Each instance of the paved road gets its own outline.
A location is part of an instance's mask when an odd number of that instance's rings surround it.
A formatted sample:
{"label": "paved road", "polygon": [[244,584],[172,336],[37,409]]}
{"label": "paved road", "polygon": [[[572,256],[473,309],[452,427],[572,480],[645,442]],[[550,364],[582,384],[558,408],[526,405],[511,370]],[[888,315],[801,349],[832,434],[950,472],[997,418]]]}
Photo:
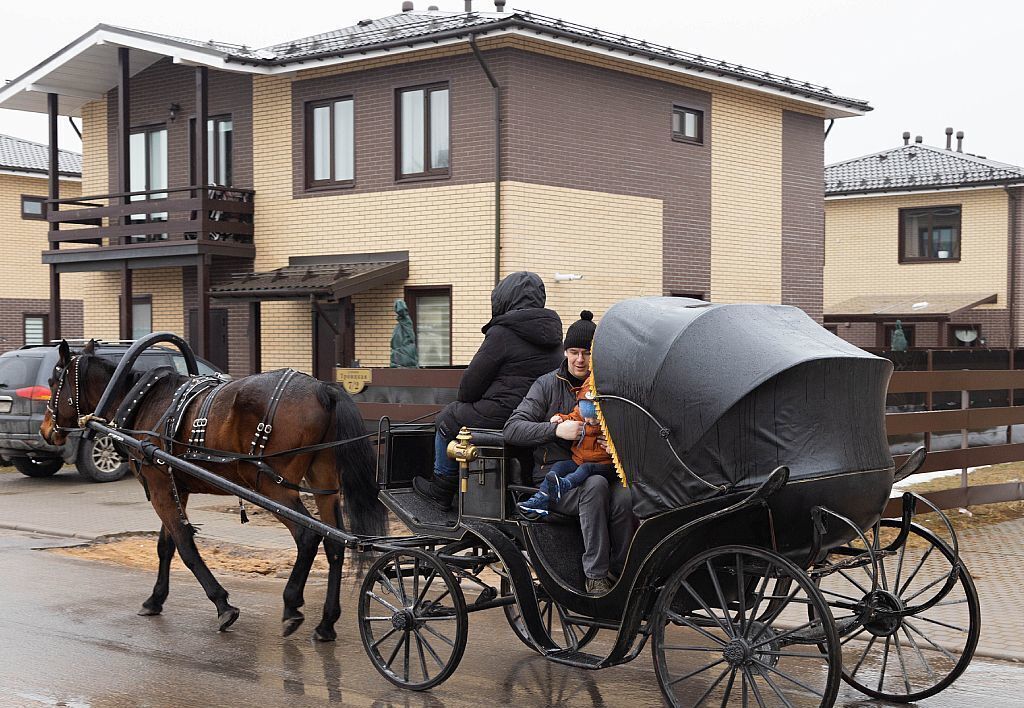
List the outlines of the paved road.
{"label": "paved road", "polygon": [[[467,653],[455,677],[426,695],[395,690],[373,671],[359,643],[350,591],[335,645],[311,642],[312,621],[287,640],[278,636],[281,580],[224,578],[243,614],[231,632],[215,633],[213,610],[193,579],[184,572],[173,574],[171,594],[163,617],[143,618],[135,615],[136,606],[148,594],[152,579],[149,574],[49,553],[38,548],[68,543],[66,539],[0,530],[0,706],[158,706],[299,706],[333,704],[380,707],[455,708],[474,706],[657,706],[661,701],[648,652],[628,665],[593,673],[550,664],[523,648],[512,636],[499,610],[474,615]],[[940,707],[983,705],[987,708],[1020,705],[1006,690],[1024,679],[1024,667],[979,659],[956,685],[922,705]],[[839,706],[885,706],[844,689]],[[306,599],[312,619],[323,593],[323,583],[313,579]]]}

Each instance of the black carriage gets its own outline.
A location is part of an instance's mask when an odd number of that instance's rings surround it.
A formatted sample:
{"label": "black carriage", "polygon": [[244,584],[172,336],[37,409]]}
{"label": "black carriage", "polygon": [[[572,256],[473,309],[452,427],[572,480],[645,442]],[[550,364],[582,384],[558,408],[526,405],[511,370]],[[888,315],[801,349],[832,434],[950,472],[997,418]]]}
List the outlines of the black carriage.
{"label": "black carriage", "polygon": [[[525,520],[517,515],[515,502],[530,494],[530,451],[506,445],[499,430],[463,430],[448,451],[460,463],[458,504],[447,512],[415,495],[410,482],[432,470],[434,425],[380,420],[377,479],[380,499],[411,531],[401,536],[358,537],[296,512],[88,415],[79,424],[109,435],[152,461],[187,473],[348,546],[377,553],[361,585],[357,619],[365,649],[376,670],[397,686],[421,691],[439,685],[456,670],[466,646],[470,614],[500,607],[518,640],[553,662],[588,669],[611,667],[637,658],[649,641],[662,694],[670,705],[833,705],[842,679],[870,696],[904,702],[924,699],[953,683],[971,660],[980,633],[980,600],[959,555],[955,533],[942,513],[914,494],[904,493],[900,519],[881,518],[895,482],[921,467],[923,449],[895,470],[885,432],[883,407],[892,364],[841,341],[792,306],[718,305],[681,298],[644,298],[618,303],[606,313],[594,337],[592,366],[601,422],[639,521],[622,572],[609,593],[587,595],[581,562],[583,541],[576,519]],[[118,367],[98,411],[143,349],[160,341],[179,346],[195,374],[194,359],[183,340],[162,332],[136,343]],[[939,535],[912,521],[919,503],[942,519],[945,533]]]}
{"label": "black carriage", "polygon": [[366,650],[377,670],[398,686],[424,690],[448,678],[462,657],[471,612],[502,606],[515,636],[553,662],[592,670],[629,662],[649,643],[665,700],[672,705],[832,705],[842,678],[871,697],[915,701],[939,692],[959,676],[973,655],[980,629],[979,600],[947,522],[945,539],[911,521],[920,498],[904,493],[902,518],[881,519],[894,481],[915,471],[924,459],[922,450],[895,471],[884,428],[885,395],[892,365],[833,336],[794,307],[714,304],[679,298],[645,298],[616,304],[603,318],[593,343],[593,369],[601,420],[640,520],[623,571],[611,591],[600,597],[585,593],[580,529],[573,519],[524,520],[515,514],[515,501],[529,494],[529,455],[504,443],[500,431],[464,430],[448,452],[461,463],[458,507],[446,513],[412,493],[411,478],[431,471],[434,428],[429,425],[381,423],[380,498],[417,535],[394,540],[373,565],[360,590],[359,623]]}

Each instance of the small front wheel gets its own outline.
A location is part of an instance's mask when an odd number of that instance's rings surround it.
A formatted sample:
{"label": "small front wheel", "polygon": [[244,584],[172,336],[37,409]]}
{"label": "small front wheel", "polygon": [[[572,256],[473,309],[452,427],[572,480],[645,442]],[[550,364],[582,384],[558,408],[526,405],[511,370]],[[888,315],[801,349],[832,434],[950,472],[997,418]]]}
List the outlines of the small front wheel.
{"label": "small front wheel", "polygon": [[402,549],[387,552],[373,563],[362,583],[358,612],[360,633],[365,650],[374,666],[387,680],[400,687],[413,690],[427,690],[445,681],[456,669],[463,655],[468,635],[468,615],[463,594],[459,584],[445,565],[432,555],[417,549]]}
{"label": "small front wheel", "polygon": [[[755,547],[726,546],[702,552],[671,576],[660,593],[652,617],[652,650],[657,678],[667,703],[672,706],[726,705],[789,706],[833,706],[838,692],[842,667],[839,639],[829,608],[815,585],[803,570],[779,554]],[[807,618],[807,607],[814,608],[813,619]]]}

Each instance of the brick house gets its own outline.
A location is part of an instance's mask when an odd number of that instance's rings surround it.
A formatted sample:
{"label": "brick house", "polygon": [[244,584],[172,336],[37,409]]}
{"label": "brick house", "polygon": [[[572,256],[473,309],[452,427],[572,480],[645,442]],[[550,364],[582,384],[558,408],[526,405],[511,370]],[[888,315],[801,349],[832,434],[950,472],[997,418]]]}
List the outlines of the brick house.
{"label": "brick house", "polygon": [[[50,308],[48,271],[39,258],[39,250],[45,247],[47,236],[45,201],[48,196],[48,148],[44,145],[14,137],[0,134],[0,237],[4,246],[4,277],[0,281],[0,353],[28,344],[41,344],[45,340]],[[81,186],[81,154],[61,149],[59,153],[58,172],[61,192],[70,196],[78,196]],[[65,298],[61,301],[63,329],[67,337],[83,337],[83,304],[81,299]]]}
{"label": "brick house", "polygon": [[623,297],[653,294],[691,295],[719,301],[784,302],[821,318],[823,122],[870,111],[865,102],[837,96],[824,87],[525,12],[498,12],[410,11],[258,50],[100,25],[0,90],[0,107],[83,117],[84,192],[91,207],[61,204],[44,258],[63,290],[85,298],[85,330],[90,336],[128,336],[132,329],[132,302],[150,307],[152,328],[185,332],[208,359],[225,362],[234,374],[286,365],[328,376],[335,365],[387,366],[395,298],[409,301],[426,365],[464,365],[478,348],[495,278],[518,269],[537,270],[546,281],[550,305],[569,323],[584,306],[598,313]]}
{"label": "brick house", "polygon": [[952,147],[953,130],[947,128],[945,149],[926,145],[919,136],[913,144],[907,132],[902,146],[825,167],[825,247],[824,322],[839,335],[860,346],[888,347],[896,320],[900,320],[911,347],[986,346],[1021,347],[1024,322],[1020,308],[1023,255],[1016,243],[1024,229],[1024,169],[962,151],[962,133],[957,133],[957,148]]}

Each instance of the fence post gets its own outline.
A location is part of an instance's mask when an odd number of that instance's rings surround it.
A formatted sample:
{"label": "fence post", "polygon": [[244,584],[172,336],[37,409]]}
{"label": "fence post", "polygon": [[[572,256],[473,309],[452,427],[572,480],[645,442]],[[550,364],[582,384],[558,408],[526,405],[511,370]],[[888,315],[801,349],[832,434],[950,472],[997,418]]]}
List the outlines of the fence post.
{"label": "fence post", "polygon": [[[967,410],[969,407],[969,391],[963,390],[961,393],[961,410]],[[969,432],[967,428],[961,428],[962,438],[961,449],[967,449],[969,446]],[[968,469],[965,465],[961,471],[961,487],[965,489],[968,485]]]}

